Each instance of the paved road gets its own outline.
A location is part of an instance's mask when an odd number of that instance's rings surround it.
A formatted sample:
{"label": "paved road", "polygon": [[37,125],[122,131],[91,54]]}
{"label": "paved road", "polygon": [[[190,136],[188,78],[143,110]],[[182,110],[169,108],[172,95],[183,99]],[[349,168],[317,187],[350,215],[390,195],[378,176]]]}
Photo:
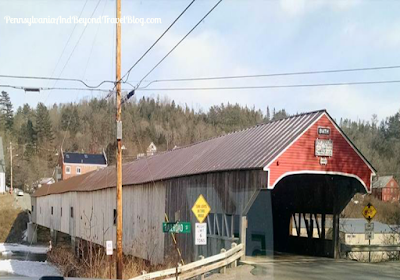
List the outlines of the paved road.
{"label": "paved road", "polygon": [[346,260],[337,260],[322,258],[292,257],[287,259],[281,258],[254,262],[250,265],[243,265],[233,269],[228,269],[227,275],[212,275],[209,279],[235,280],[238,279],[260,279],[287,280],[291,279],[308,280],[316,280],[360,279],[364,280],[387,279],[400,279],[400,262],[395,262],[375,263],[369,264]]}

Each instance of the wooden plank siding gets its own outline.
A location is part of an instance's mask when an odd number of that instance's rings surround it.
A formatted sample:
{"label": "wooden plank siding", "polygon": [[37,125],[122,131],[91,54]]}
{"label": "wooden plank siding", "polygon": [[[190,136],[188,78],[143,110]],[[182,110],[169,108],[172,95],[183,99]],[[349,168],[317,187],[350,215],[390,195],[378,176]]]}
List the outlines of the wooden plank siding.
{"label": "wooden plank siding", "polygon": [[[191,234],[178,234],[178,245],[185,261],[195,261],[199,255],[208,256],[218,254],[222,248],[230,248],[232,241],[222,239],[208,237],[207,246],[194,246],[194,225],[197,221],[191,210],[196,200],[201,193],[204,196],[211,208],[211,213],[216,214],[224,214],[241,216],[248,202],[256,190],[262,188],[266,188],[267,173],[261,170],[242,170],[238,171],[232,171],[209,173],[178,178],[169,180],[165,182],[166,186],[165,210],[170,220],[175,220],[175,216],[181,221],[187,221],[191,222],[193,226],[193,230]],[[165,254],[166,258],[171,260],[176,258],[176,253],[172,239],[169,234],[165,234]]]}
{"label": "wooden plank siding", "polygon": [[[190,261],[195,259],[199,255],[209,256],[219,253],[221,248],[230,248],[232,241],[215,238],[208,238],[208,245],[197,248],[194,244],[194,223],[197,222],[191,210],[192,206],[199,195],[203,194],[211,208],[211,213],[220,214],[241,215],[249,200],[257,189],[266,187],[267,173],[261,170],[242,170],[236,171],[216,172],[171,179],[152,183],[123,187],[123,249],[125,254],[130,254],[155,263],[164,263],[165,257],[174,257],[176,252],[170,235],[162,233],[162,222],[164,222],[166,213],[170,220],[190,221],[193,226],[192,234],[180,234],[178,238],[179,247],[185,260]],[[106,240],[112,240],[115,247],[116,228],[114,224],[114,209],[116,209],[116,196],[114,187],[90,192],[69,192],[31,198],[35,209],[33,213],[34,221],[38,224],[104,246]],[[71,217],[71,207],[73,207],[73,217]],[[53,215],[51,215],[51,207],[53,207]]]}
{"label": "wooden plank siding", "polygon": [[[114,222],[114,210],[116,206],[116,196],[114,187],[91,192],[70,192],[38,197],[32,197],[32,202],[35,207],[32,214],[34,222],[40,225],[104,246],[106,240],[112,240],[115,247],[116,229]],[[162,224],[164,220],[165,206],[165,188],[159,181],[158,183],[133,186],[123,186],[123,232],[124,236],[123,243],[124,253],[134,255],[141,258],[149,260],[154,263],[162,263],[164,259],[164,235],[162,231]],[[71,219],[71,207],[73,207],[73,216]],[[51,207],[53,207],[53,215],[51,215]]]}

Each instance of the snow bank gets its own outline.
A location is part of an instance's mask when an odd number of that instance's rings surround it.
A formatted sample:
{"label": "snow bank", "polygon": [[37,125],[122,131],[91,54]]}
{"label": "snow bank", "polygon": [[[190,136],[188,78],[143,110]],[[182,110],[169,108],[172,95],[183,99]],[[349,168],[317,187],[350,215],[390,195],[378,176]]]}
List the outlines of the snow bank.
{"label": "snow bank", "polygon": [[48,247],[40,246],[29,246],[21,244],[1,243],[0,244],[0,253],[3,252],[7,251],[16,252],[28,252],[36,254],[46,254],[49,249]]}
{"label": "snow bank", "polygon": [[0,260],[0,271],[3,272],[24,276],[31,277],[54,276],[61,276],[60,272],[57,268],[50,264],[46,262],[27,261],[13,260]]}

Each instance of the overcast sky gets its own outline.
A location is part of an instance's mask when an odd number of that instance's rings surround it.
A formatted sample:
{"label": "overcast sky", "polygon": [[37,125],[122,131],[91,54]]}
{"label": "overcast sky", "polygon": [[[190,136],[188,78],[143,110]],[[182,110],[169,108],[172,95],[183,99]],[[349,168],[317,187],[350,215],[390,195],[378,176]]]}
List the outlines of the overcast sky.
{"label": "overcast sky", "polygon": [[[400,1],[311,1],[272,1],[224,0],[196,30],[150,75],[147,80],[212,76],[241,75],[400,65]],[[47,76],[83,79],[93,84],[105,80],[112,80],[115,76],[115,25],[106,23],[88,25],[84,33],[85,26],[80,24],[38,24],[34,25],[6,23],[5,17],[61,17],[79,16],[83,7],[82,18],[89,18],[94,11],[94,17],[115,15],[115,0],[101,0],[96,9],[99,0],[73,0],[58,1],[0,0],[0,74],[9,75]],[[155,91],[137,92],[137,97],[165,95],[179,103],[206,110],[212,105],[229,102],[259,108],[265,112],[266,107],[284,108],[291,114],[325,108],[336,118],[369,119],[375,112],[380,120],[400,110],[399,84],[381,84],[377,85],[224,91]],[[122,15],[140,18],[160,17],[163,23],[142,26],[138,24],[122,24],[122,74],[130,67],[184,9],[190,2],[174,0],[144,1],[122,1]],[[399,80],[400,69],[368,72],[291,76],[235,81],[214,81],[178,83],[155,83],[152,88],[181,87],[206,87],[302,84],[387,80]],[[213,0],[197,0],[170,31],[132,72],[129,80],[134,83],[141,79],[198,21],[217,1]],[[7,89],[15,106],[25,103],[35,106],[39,101],[49,105],[62,102],[73,102],[94,96],[103,97],[105,93],[77,91],[44,91],[40,93],[25,93],[20,90]],[[49,87],[54,86],[54,82],[17,80],[0,78],[0,84]],[[55,87],[81,87],[80,84],[57,82]],[[66,44],[71,33],[71,41]]]}

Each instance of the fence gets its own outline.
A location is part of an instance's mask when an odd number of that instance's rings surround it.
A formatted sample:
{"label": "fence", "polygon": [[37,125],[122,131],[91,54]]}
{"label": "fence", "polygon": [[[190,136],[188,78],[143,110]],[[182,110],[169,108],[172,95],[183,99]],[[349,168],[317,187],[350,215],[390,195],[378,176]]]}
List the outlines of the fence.
{"label": "fence", "polygon": [[198,276],[203,280],[205,274],[214,270],[221,269],[220,273],[225,273],[227,266],[236,267],[238,259],[244,256],[244,245],[232,243],[232,248],[229,250],[222,249],[220,254],[216,255],[206,258],[200,257],[200,260],[175,268],[172,268],[161,271],[154,272],[142,275],[131,279],[132,280],[142,280],[157,279],[170,280],[177,279],[182,280],[192,278]]}

